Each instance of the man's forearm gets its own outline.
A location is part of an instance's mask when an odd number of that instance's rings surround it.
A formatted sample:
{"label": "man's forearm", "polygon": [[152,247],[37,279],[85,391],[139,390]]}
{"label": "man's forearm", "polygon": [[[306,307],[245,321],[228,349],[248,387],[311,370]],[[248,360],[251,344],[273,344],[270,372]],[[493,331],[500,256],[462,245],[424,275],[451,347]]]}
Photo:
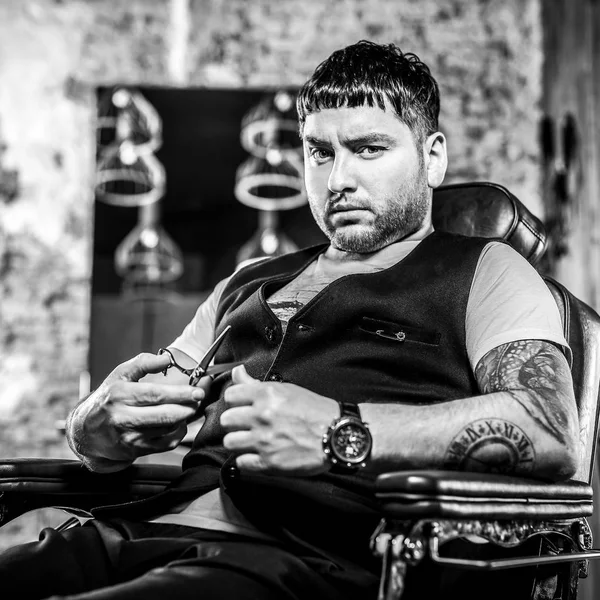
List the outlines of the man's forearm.
{"label": "man's forearm", "polygon": [[566,409],[563,417],[548,425],[530,407],[536,404],[533,393],[525,391],[511,392],[504,391],[431,405],[379,404],[360,404],[361,412],[373,435],[372,464],[377,471],[390,469],[434,468],[456,470],[494,472],[559,480],[572,476],[576,469],[579,454],[575,411]]}

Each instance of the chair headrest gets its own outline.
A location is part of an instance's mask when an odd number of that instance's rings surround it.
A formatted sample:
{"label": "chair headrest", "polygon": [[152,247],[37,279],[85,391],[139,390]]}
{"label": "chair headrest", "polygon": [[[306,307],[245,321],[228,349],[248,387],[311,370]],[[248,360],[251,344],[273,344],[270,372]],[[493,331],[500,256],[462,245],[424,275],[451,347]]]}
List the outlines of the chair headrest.
{"label": "chair headrest", "polygon": [[543,223],[526,208],[516,197],[503,187],[497,184],[485,182],[475,182],[449,185],[437,188],[433,194],[433,224],[436,229],[468,236],[503,239],[532,263],[536,264],[546,250],[547,236]]}

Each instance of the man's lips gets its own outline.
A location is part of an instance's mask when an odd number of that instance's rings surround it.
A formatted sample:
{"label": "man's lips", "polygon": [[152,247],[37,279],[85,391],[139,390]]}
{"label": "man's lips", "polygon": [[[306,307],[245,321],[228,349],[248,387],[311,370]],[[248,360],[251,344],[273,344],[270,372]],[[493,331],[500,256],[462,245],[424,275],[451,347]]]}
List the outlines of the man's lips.
{"label": "man's lips", "polygon": [[346,205],[333,208],[329,213],[328,217],[331,223],[338,226],[362,223],[367,221],[368,219],[367,215],[369,210],[364,207],[353,205]]}
{"label": "man's lips", "polygon": [[355,205],[337,205],[339,206],[334,206],[330,211],[331,214],[343,212],[346,212],[362,210],[367,210],[366,208],[361,206]]}

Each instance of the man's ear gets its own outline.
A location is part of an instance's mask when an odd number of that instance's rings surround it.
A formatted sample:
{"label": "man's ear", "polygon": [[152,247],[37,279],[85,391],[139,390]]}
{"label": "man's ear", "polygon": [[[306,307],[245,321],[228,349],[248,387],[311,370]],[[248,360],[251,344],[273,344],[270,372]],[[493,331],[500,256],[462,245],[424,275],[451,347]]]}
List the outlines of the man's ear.
{"label": "man's ear", "polygon": [[447,161],[446,138],[441,132],[436,132],[428,137],[424,145],[425,163],[426,167],[428,184],[430,188],[437,188],[442,184],[447,170]]}

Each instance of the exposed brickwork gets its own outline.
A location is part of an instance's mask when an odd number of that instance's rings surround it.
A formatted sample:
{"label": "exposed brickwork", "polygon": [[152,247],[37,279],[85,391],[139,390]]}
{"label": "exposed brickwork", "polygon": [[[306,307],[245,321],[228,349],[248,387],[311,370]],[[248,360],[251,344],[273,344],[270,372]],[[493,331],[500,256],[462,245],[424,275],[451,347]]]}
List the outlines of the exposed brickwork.
{"label": "exposed brickwork", "polygon": [[80,77],[93,85],[116,82],[166,84],[170,81],[167,64],[170,29],[170,2],[166,0],[116,0],[87,2],[83,0],[78,3],[86,8],[85,28],[80,49],[81,56],[78,67]]}
{"label": "exposed brickwork", "polygon": [[5,456],[47,455],[69,456],[62,437],[55,429],[55,420],[62,418],[77,399],[79,373],[86,368],[90,302],[92,187],[95,135],[94,86],[115,83],[166,85],[181,82],[181,73],[189,73],[189,84],[224,88],[298,85],[330,51],[363,38],[394,42],[417,53],[432,66],[443,92],[442,128],[447,132],[452,159],[449,180],[490,179],[507,185],[540,215],[537,134],[541,58],[539,0],[257,0],[195,0],[190,3],[186,67],[173,74],[173,0],[22,0],[0,3],[0,327],[0,455]]}
{"label": "exposed brickwork", "polygon": [[44,455],[65,455],[67,451],[62,438],[55,429],[55,422],[77,398],[78,378],[86,363],[89,308],[91,174],[93,165],[93,87],[84,87],[75,95],[69,85],[78,57],[82,34],[76,25],[82,17],[79,7],[44,1],[0,4],[1,66],[0,110],[3,190],[8,182],[4,174],[9,171],[18,184],[10,202],[4,201],[0,214],[2,237],[0,265],[0,451],[3,456]]}
{"label": "exposed brickwork", "polygon": [[493,180],[508,186],[538,214],[542,212],[539,196],[537,128],[541,82],[541,39],[538,2],[511,0],[505,2],[452,0],[416,2],[392,0],[338,1],[306,0],[302,2],[262,0],[248,3],[243,0],[202,0],[193,4],[190,52],[192,83],[222,87],[300,85],[319,62],[337,48],[364,38],[380,42],[394,42],[407,51],[413,51],[429,64],[440,84],[442,95],[441,127],[448,137],[451,159],[448,181],[471,179]]}

